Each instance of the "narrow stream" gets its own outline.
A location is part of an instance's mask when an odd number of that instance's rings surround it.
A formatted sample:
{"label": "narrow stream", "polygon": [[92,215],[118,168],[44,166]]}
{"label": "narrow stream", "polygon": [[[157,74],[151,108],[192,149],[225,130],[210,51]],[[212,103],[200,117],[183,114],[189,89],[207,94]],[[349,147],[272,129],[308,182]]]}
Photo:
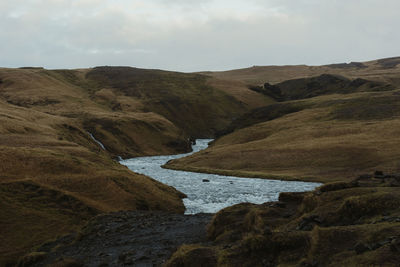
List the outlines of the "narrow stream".
{"label": "narrow stream", "polygon": [[[310,191],[321,184],[316,183],[289,181],[270,180],[253,178],[240,178],[236,177],[219,175],[198,173],[165,169],[161,168],[167,161],[187,156],[206,148],[211,139],[199,139],[193,147],[193,152],[185,154],[162,156],[140,157],[120,161],[120,163],[126,166],[134,172],[149,176],[156,180],[174,187],[189,196],[183,200],[186,208],[185,214],[208,213],[215,213],[221,209],[238,203],[247,202],[259,204],[270,201],[277,201],[280,192],[295,192]],[[203,182],[207,180],[210,182]]]}

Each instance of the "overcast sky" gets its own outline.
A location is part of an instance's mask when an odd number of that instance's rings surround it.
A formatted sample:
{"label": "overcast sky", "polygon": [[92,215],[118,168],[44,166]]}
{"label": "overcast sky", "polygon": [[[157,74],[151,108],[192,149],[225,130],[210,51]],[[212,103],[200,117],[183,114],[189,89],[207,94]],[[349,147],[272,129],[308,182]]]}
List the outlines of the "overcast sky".
{"label": "overcast sky", "polygon": [[129,0],[0,0],[0,67],[41,66],[48,68],[77,68],[104,65],[121,65],[182,71],[223,70],[259,65],[305,64],[314,65],[354,61],[362,61],[386,57],[400,56],[400,0],[394,0]]}

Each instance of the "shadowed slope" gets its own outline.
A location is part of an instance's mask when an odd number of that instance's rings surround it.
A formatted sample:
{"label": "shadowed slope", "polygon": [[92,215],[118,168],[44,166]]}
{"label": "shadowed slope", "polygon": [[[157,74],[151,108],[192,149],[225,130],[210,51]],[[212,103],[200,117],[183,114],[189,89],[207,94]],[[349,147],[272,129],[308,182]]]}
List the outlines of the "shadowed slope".
{"label": "shadowed slope", "polygon": [[169,72],[157,70],[147,70],[124,67],[97,67],[87,73],[86,77],[92,81],[112,89],[127,96],[133,97],[143,104],[143,109],[147,111],[153,111],[165,117],[194,138],[209,137],[225,126],[236,116],[244,112],[247,108],[233,97],[221,91],[214,88],[207,83],[207,77],[199,74],[188,74]]}

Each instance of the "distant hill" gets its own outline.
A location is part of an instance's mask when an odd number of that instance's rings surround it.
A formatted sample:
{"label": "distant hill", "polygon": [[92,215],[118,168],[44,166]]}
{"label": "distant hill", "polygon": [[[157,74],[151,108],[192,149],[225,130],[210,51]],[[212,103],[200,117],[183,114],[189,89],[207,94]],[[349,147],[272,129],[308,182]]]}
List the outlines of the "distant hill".
{"label": "distant hill", "polygon": [[255,66],[248,68],[227,71],[215,72],[204,72],[204,74],[220,79],[233,80],[242,82],[248,85],[260,85],[266,83],[274,84],[288,80],[302,78],[318,76],[322,74],[327,74],[340,75],[351,79],[360,78],[368,80],[379,81],[396,85],[400,85],[399,75],[398,74],[400,70],[400,57],[392,57],[394,58],[389,58],[364,62],[358,62],[334,64],[319,66],[296,65],[282,66]]}

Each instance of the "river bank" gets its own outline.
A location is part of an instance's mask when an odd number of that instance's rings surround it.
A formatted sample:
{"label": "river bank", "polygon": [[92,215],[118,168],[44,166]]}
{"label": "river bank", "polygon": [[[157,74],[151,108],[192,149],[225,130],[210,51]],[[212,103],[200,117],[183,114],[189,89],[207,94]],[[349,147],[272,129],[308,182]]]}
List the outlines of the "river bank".
{"label": "river bank", "polygon": [[21,264],[36,266],[51,264],[58,266],[160,266],[164,264],[168,266],[301,266],[397,266],[400,259],[400,204],[398,176],[382,178],[364,176],[347,183],[341,182],[324,185],[311,192],[299,193],[281,193],[278,201],[264,203],[260,205],[247,203],[238,204],[224,209],[215,214],[182,215],[150,211],[132,212],[121,212],[99,216],[91,220],[80,232],[62,238],[44,245],[36,252],[24,257]]}
{"label": "river bank", "polygon": [[130,212],[120,212],[97,216],[88,223],[80,232],[66,236],[55,241],[45,244],[34,253],[25,256],[21,263],[30,266],[42,266],[54,264],[60,266],[161,266],[172,254],[178,247],[184,244],[202,242],[206,240],[206,227],[212,218],[212,214],[185,215],[150,211],[134,211]]}

